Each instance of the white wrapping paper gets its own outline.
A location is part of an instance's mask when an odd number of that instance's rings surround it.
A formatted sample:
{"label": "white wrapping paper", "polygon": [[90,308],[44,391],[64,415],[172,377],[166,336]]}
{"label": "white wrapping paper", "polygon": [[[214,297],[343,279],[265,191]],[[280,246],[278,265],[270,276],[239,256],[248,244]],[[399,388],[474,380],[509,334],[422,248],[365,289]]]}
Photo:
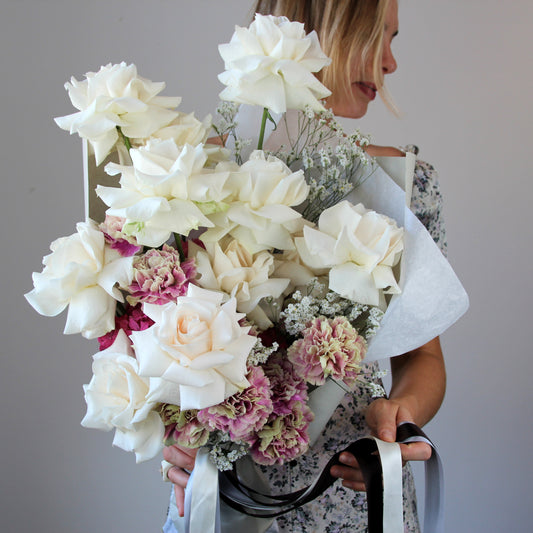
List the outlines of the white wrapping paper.
{"label": "white wrapping paper", "polygon": [[[371,177],[349,195],[347,199],[354,203],[361,202],[368,208],[394,218],[404,229],[404,251],[402,255],[399,283],[402,293],[392,297],[377,334],[370,342],[365,361],[372,361],[403,354],[424,344],[445,331],[465,313],[469,305],[468,296],[447,260],[442,254],[425,228],[412,212],[405,205],[405,192],[379,167]],[[395,158],[409,165],[409,158]]]}

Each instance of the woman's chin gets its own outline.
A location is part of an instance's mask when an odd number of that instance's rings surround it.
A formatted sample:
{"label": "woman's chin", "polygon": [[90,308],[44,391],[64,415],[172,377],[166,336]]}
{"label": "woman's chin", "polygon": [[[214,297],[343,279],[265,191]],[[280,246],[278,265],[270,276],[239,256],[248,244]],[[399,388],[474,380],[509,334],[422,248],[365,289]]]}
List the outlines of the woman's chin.
{"label": "woman's chin", "polygon": [[335,115],[339,117],[358,119],[362,118],[366,113],[368,108],[368,104],[356,103],[358,104],[348,104],[332,106],[332,110]]}

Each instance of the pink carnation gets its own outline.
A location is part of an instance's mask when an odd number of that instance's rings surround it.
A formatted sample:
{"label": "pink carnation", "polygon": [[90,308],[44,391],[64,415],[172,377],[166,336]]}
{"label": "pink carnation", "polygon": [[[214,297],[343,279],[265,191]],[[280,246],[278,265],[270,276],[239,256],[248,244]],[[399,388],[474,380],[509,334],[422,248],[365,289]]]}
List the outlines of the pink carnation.
{"label": "pink carnation", "polygon": [[192,419],[190,422],[179,428],[177,424],[165,427],[164,441],[167,445],[174,444],[191,448],[198,448],[205,445],[208,441],[210,430],[205,425],[200,423],[197,419]]}
{"label": "pink carnation", "polygon": [[196,277],[196,267],[192,258],[180,263],[179,254],[177,250],[165,244],[161,250],[152,249],[134,259],[133,267],[133,282],[128,289],[131,293],[126,299],[133,305],[141,301],[143,302],[161,305],[170,302],[176,302],[177,298],[186,294],[189,282]]}
{"label": "pink carnation", "polygon": [[292,412],[294,404],[298,402],[307,403],[307,386],[304,380],[296,373],[294,368],[290,361],[279,352],[275,352],[263,367],[265,373],[270,381],[271,385],[273,408],[274,413],[278,415],[287,414]]}
{"label": "pink carnation", "polygon": [[148,328],[154,324],[153,320],[143,313],[141,305],[133,306],[127,305],[124,315],[119,316],[115,316],[115,329],[106,334],[98,339],[100,350],[104,350],[112,345],[120,329],[124,330],[128,337],[132,331],[142,331]]}
{"label": "pink carnation", "polygon": [[273,409],[270,390],[270,382],[260,367],[252,367],[247,377],[251,385],[241,392],[229,397],[223,403],[198,411],[198,420],[211,428],[227,432],[233,441],[243,440],[253,432],[259,430],[266,422]]}
{"label": "pink carnation", "polygon": [[250,454],[254,461],[260,464],[266,465],[281,464],[302,455],[309,448],[309,438],[307,431],[309,424],[313,419],[313,414],[304,402],[295,402],[292,406],[292,411],[288,414],[277,416],[273,413],[269,420],[250,442]]}
{"label": "pink carnation", "polygon": [[355,329],[345,317],[340,316],[333,319],[319,317],[312,320],[302,334],[303,338],[295,341],[288,351],[288,357],[294,365],[297,372],[308,382],[315,385],[322,385],[328,376],[345,382],[349,385],[353,385],[361,369],[360,364],[366,353],[367,346],[365,340]]}
{"label": "pink carnation", "polygon": [[105,220],[98,228],[103,232],[106,241],[112,249],[117,250],[123,257],[130,257],[141,251],[142,247],[138,245],[135,237],[123,233],[124,218],[114,216],[106,215]]}
{"label": "pink carnation", "polygon": [[165,427],[164,441],[165,445],[177,444],[181,446],[192,448],[197,448],[203,446],[207,443],[209,437],[210,429],[203,424],[197,419],[197,410],[187,410],[181,411],[178,405],[162,404],[159,409],[159,413]]}

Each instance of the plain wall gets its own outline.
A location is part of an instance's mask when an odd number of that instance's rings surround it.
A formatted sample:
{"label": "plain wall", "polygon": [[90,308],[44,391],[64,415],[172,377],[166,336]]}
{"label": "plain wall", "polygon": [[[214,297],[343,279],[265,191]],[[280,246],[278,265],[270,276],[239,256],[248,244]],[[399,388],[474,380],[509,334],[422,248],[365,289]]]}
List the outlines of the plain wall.
{"label": "plain wall", "polygon": [[[0,21],[1,108],[0,129],[2,288],[0,362],[0,443],[1,461],[0,530],[7,532],[74,533],[113,532],[158,532],[166,510],[168,487],[160,481],[158,460],[135,466],[134,456],[111,446],[112,434],[82,428],[79,423],[85,412],[82,387],[91,377],[91,356],[97,349],[97,342],[61,334],[66,316],[41,318],[22,297],[32,287],[31,271],[37,271],[52,239],[73,233],[76,222],[83,219],[81,142],[55,126],[51,118],[73,112],[62,83],[108,62],[135,62],[142,76],[167,83],[166,95],[184,97],[180,109],[202,116],[214,110],[221,87],[215,76],[223,69],[216,44],[229,41],[234,25],[247,23],[250,0],[186,0],[3,0]],[[400,34],[395,45],[399,68],[388,84],[405,117],[396,120],[378,101],[360,126],[379,144],[419,144],[421,157],[433,163],[440,172],[452,264],[470,294],[471,308],[467,315],[443,336],[449,379],[447,396],[442,409],[426,429],[438,445],[445,463],[447,532],[530,532],[532,417],[531,377],[533,370],[530,336],[532,282],[530,206],[533,190],[530,164],[533,80],[532,32],[533,4],[528,0],[504,3],[498,0],[400,0]]]}

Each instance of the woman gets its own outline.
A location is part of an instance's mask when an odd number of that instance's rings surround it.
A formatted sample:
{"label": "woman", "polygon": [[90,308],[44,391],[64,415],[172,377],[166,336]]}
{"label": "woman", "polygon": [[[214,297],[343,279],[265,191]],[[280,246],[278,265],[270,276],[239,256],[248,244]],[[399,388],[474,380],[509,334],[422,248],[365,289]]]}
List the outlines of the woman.
{"label": "woman", "polygon": [[[304,23],[307,33],[316,29],[324,52],[332,59],[332,64],[319,74],[321,81],[333,92],[326,105],[338,116],[356,118],[363,117],[378,92],[389,108],[394,108],[384,88],[384,77],[396,71],[397,65],[390,46],[398,31],[398,0],[258,0],[255,12],[287,17]],[[265,470],[274,490],[288,492],[311,482],[317,471],[335,451],[369,432],[385,441],[395,441],[397,424],[409,420],[422,427],[434,416],[441,404],[445,389],[445,370],[440,344],[438,337],[417,349],[391,360],[392,386],[388,399],[373,400],[363,387],[353,395],[347,395],[339,406],[313,448],[294,464]],[[342,486],[336,483],[317,500],[277,519],[277,528],[282,532],[315,531],[366,531],[366,507],[364,495],[360,494],[365,488],[356,460],[351,454],[344,453],[341,457],[342,466],[333,466],[331,474],[342,480]],[[439,219],[440,198],[433,168],[420,162],[416,168],[412,208],[444,251],[445,245]],[[183,513],[183,492],[189,476],[186,471],[194,467],[195,450],[172,446],[164,450],[164,458],[175,465],[167,474],[174,485],[178,510]],[[412,479],[407,468],[404,477],[404,510],[406,531],[413,532],[419,531]],[[401,445],[403,461],[428,460],[431,452],[428,445],[421,443]],[[369,146],[368,153],[373,156],[401,156],[404,152],[388,147]]]}

